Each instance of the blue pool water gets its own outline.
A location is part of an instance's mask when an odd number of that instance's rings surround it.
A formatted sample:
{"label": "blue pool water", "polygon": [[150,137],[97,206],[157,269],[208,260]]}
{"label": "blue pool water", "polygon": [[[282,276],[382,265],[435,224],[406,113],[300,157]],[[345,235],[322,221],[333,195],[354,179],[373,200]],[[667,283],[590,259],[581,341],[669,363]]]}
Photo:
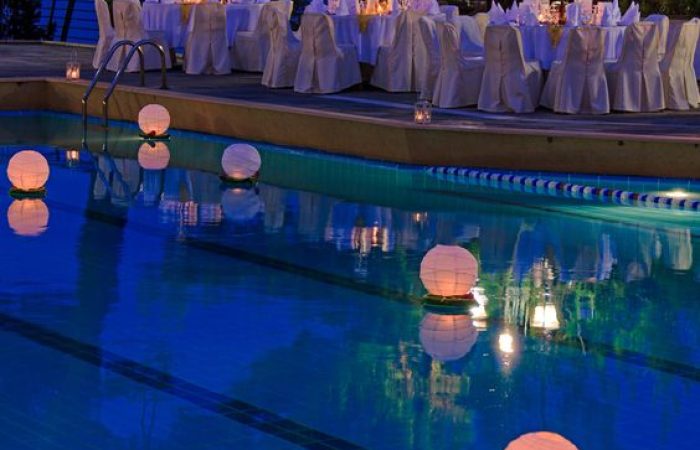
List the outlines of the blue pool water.
{"label": "blue pool water", "polygon": [[[39,148],[52,165],[44,203],[18,204],[8,194],[0,196],[0,272],[0,449],[351,449],[504,449],[508,442],[529,431],[551,431],[566,437],[580,449],[696,449],[700,444],[700,241],[700,215],[689,211],[655,210],[517,193],[437,179],[420,168],[400,167],[257,144],[264,160],[258,185],[248,190],[222,184],[218,176],[221,153],[233,140],[175,132],[168,143],[170,162],[166,171],[142,171],[136,158],[141,143],[133,126],[112,126],[108,136],[92,126],[79,162],[68,163],[65,149],[81,147],[82,129],[78,118],[46,113],[4,114],[0,123],[0,192],[10,189],[4,174],[9,159],[18,149]],[[418,274],[423,255],[437,244],[463,246],[480,262],[479,286],[487,299],[485,316],[467,319],[477,331],[474,346],[431,336],[430,325],[447,319],[420,305],[425,291]],[[545,304],[554,309],[560,328],[544,332],[533,321],[533,311]]]}

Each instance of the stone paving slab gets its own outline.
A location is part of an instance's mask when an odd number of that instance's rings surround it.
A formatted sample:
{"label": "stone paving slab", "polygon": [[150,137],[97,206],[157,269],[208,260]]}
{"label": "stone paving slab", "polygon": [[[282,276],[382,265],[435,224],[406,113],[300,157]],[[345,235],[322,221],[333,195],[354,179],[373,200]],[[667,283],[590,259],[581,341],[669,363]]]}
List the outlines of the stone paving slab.
{"label": "stone paving slab", "polygon": [[[236,72],[223,76],[194,76],[183,74],[181,67],[177,66],[168,72],[169,88],[175,91],[221,98],[236,99],[325,111],[330,111],[372,118],[385,118],[410,122],[416,94],[400,94],[383,92],[366,84],[338,94],[328,95],[295,94],[292,89],[268,89],[260,84],[260,74]],[[606,133],[617,133],[692,137],[697,135],[700,128],[700,111],[638,114],[625,114],[615,113],[605,116],[578,115],[574,116],[557,114],[544,110],[522,115],[481,113],[472,107],[447,110],[435,110],[434,122],[461,128],[482,130],[511,128],[541,130],[561,130]],[[82,78],[91,79],[94,73],[91,62],[93,51],[91,47],[34,43],[0,43],[0,78],[35,76],[62,76],[65,72],[65,63],[71,59],[74,51],[82,65]],[[159,73],[149,72],[146,79],[147,86],[158,87]],[[138,74],[126,74],[122,83],[130,85],[138,85]]]}

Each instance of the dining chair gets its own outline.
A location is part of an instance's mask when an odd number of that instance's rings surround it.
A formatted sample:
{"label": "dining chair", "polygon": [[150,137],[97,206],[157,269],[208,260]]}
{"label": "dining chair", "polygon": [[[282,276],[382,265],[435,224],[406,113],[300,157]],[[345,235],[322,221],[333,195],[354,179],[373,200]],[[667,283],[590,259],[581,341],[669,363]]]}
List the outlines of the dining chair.
{"label": "dining chair", "polygon": [[193,4],[190,15],[188,27],[188,36],[185,48],[185,56],[183,68],[186,74],[214,74],[218,75],[231,74],[231,63],[228,48],[226,25],[226,14],[224,5],[214,3]]}
{"label": "dining chair", "polygon": [[98,24],[99,36],[94,55],[92,64],[95,69],[99,68],[110,49],[115,35],[115,31],[111,23],[108,6],[105,0],[94,0],[95,7]]}
{"label": "dining chair", "polygon": [[661,60],[665,53],[667,45],[670,22],[668,16],[657,14],[655,15],[651,15],[644,19],[644,22],[650,22],[656,25],[655,31],[658,36],[658,46],[659,60]]}
{"label": "dining chair", "polygon": [[270,88],[274,88],[293,87],[301,52],[301,43],[295,36],[289,26],[289,21],[286,13],[282,10],[277,10],[269,17],[272,21],[270,29],[270,50],[268,53],[263,73],[261,84]]}
{"label": "dining chair", "polygon": [[616,111],[635,112],[644,112],[657,111],[665,109],[662,81],[658,57],[658,46],[660,34],[656,30],[657,25],[653,22],[640,22],[627,27],[624,34],[622,50],[618,61],[610,64],[606,64],[605,68],[611,102],[611,108]]}
{"label": "dining chair", "polygon": [[539,99],[543,76],[539,61],[526,61],[523,54],[522,40],[519,29],[507,25],[487,26],[485,41],[485,67],[478,102],[478,108],[483,111],[494,112],[505,112],[526,113],[534,111]]}
{"label": "dining chair", "polygon": [[469,57],[460,48],[459,30],[450,22],[437,23],[437,33],[439,37],[440,59],[440,69],[434,86],[433,103],[437,106],[443,108],[452,108],[476,105],[478,103],[484,68],[484,57]]}
{"label": "dining chair", "polygon": [[252,31],[237,31],[233,39],[233,43],[230,49],[230,55],[232,68],[236,70],[251,72],[261,72],[263,71],[270,45],[270,32],[269,25],[271,22],[269,17],[275,7],[274,3],[278,2],[271,2],[263,5],[256,24]]}
{"label": "dining chair", "polygon": [[666,108],[674,110],[687,110],[700,107],[700,93],[698,89],[694,67],[694,61],[699,33],[698,22],[692,21],[677,23],[672,23],[669,32],[667,51],[660,64]]}
{"label": "dining chair", "polygon": [[543,91],[540,104],[558,113],[577,114],[606,114],[610,112],[609,93],[604,67],[604,39],[603,30],[598,27],[577,27],[570,30],[564,53],[563,59],[553,63],[551,70]]}
{"label": "dining chair", "polygon": [[377,52],[377,62],[373,72],[370,84],[390,92],[411,92],[416,90],[416,82],[413,71],[414,48],[413,41],[414,30],[421,15],[411,11],[401,11],[395,21],[395,27],[392,41],[387,45],[381,45]]}
{"label": "dining chair", "polygon": [[[112,43],[122,40],[130,40],[134,42],[145,39],[152,39],[164,48],[167,69],[171,68],[170,52],[163,33],[159,32],[145,31],[142,21],[141,12],[141,6],[138,1],[126,0],[114,0],[112,4],[115,34]],[[156,49],[146,45],[143,49],[144,55],[144,70],[151,70],[160,69],[161,65],[160,55]],[[129,47],[122,47],[109,62],[107,69],[113,71],[117,71],[129,50]],[[127,65],[126,72],[139,72],[139,58],[134,56]]]}
{"label": "dining chair", "polygon": [[304,93],[330,93],[337,92],[362,82],[357,55],[357,48],[353,45],[340,45],[336,44],[333,21],[329,15],[316,13],[307,13],[302,16],[301,29],[301,53],[294,83],[294,91]]}

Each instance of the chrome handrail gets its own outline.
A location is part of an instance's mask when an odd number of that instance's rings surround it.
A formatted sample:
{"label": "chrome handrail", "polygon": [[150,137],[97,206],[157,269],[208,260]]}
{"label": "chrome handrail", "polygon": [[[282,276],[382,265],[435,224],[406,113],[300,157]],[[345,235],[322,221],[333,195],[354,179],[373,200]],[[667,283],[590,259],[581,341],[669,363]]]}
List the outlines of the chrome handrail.
{"label": "chrome handrail", "polygon": [[[87,128],[87,109],[89,97],[107,66],[110,61],[118,49],[125,46],[130,46],[133,48],[135,45],[133,41],[129,40],[121,40],[112,45],[106,57],[104,58],[82,98],[82,111],[84,128]],[[143,51],[139,48],[140,72],[141,81],[142,87],[145,83],[144,64],[144,56]]]}
{"label": "chrome handrail", "polygon": [[[108,125],[108,102],[122,75],[129,63],[135,52],[138,51],[142,59],[143,57],[143,51],[141,47],[148,45],[155,47],[159,51],[161,62],[161,85],[160,89],[168,89],[167,84],[167,72],[166,57],[164,48],[153,40],[147,39],[143,39],[133,44],[133,46],[122,62],[107,91],[103,100],[103,124],[106,128]],[[143,65],[143,58],[141,62],[141,75],[142,87],[144,84]]]}

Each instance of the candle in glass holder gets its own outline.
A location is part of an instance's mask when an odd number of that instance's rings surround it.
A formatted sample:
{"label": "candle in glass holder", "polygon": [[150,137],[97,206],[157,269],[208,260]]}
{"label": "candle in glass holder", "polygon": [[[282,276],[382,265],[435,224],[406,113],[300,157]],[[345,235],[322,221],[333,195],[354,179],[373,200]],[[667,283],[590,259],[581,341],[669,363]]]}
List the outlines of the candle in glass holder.
{"label": "candle in glass holder", "polygon": [[416,124],[430,124],[432,117],[432,104],[427,100],[420,100],[415,104],[414,113],[414,120]]}
{"label": "candle in glass holder", "polygon": [[66,79],[69,80],[76,80],[80,79],[80,63],[79,63],[75,61],[71,61],[71,62],[66,63]]}

